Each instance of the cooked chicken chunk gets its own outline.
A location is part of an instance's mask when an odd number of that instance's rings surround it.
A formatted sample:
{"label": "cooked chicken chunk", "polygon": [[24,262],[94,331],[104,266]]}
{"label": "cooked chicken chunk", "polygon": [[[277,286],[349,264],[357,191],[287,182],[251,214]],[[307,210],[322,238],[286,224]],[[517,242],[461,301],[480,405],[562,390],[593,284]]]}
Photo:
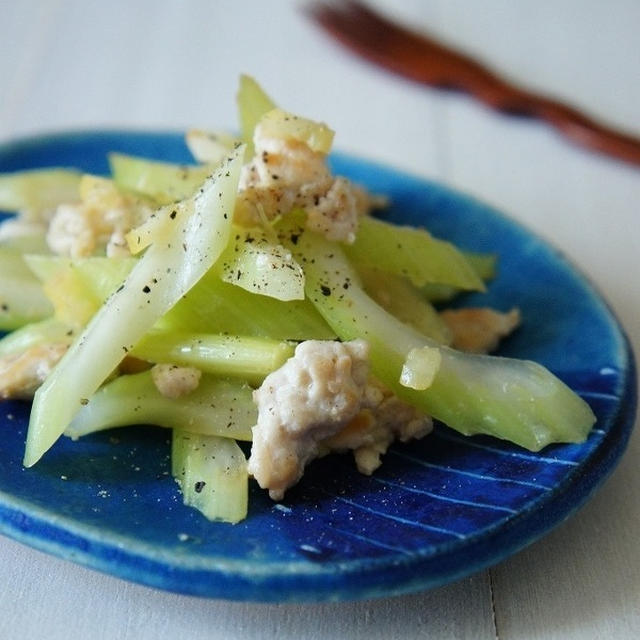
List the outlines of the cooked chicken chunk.
{"label": "cooked chicken chunk", "polygon": [[367,212],[375,202],[361,189],[344,178],[333,178],[328,168],[325,154],[312,150],[304,143],[296,140],[271,137],[265,134],[259,123],[254,134],[255,157],[243,168],[235,214],[237,220],[243,224],[256,224],[263,216],[270,220],[297,208],[303,208],[308,212],[308,227],[332,240],[350,243],[355,240],[359,216]]}
{"label": "cooked chicken chunk", "polygon": [[38,387],[42,384],[53,368],[65,353],[68,347],[67,343],[54,343],[34,346],[19,353],[11,354],[0,358],[0,398],[4,399],[13,398],[31,399]]}
{"label": "cooked chicken chunk", "polygon": [[519,309],[513,309],[505,313],[501,313],[488,308],[469,308],[465,309],[444,310],[440,315],[453,334],[452,347],[464,351],[478,353],[488,353],[496,349],[500,340],[508,335],[519,326],[521,319]]}
{"label": "cooked chicken chunk", "polygon": [[359,470],[368,475],[380,465],[380,457],[396,437],[405,440],[424,435],[431,430],[431,422],[369,378],[368,344],[360,339],[346,343],[310,340],[300,344],[292,358],[265,379],[261,387],[253,393],[258,407],[258,421],[253,430],[253,443],[248,470],[275,501],[283,498],[286,489],[294,485],[302,476],[305,467],[309,461],[332,450],[353,450]]}
{"label": "cooked chicken chunk", "polygon": [[163,396],[170,398],[175,399],[188,394],[195,390],[199,384],[201,376],[201,371],[193,367],[182,367],[171,364],[155,364],[151,370],[151,376],[155,386]]}

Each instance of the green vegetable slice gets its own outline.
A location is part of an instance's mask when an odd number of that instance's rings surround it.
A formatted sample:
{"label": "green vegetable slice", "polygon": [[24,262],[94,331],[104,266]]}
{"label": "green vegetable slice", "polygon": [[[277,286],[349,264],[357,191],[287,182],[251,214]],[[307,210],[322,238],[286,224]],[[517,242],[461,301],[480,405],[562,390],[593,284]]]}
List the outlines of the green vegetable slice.
{"label": "green vegetable slice", "polygon": [[78,412],[63,434],[75,439],[91,433],[111,428],[139,424],[146,424],[169,428],[186,428],[195,433],[222,436],[251,441],[251,429],[257,419],[257,411],[252,399],[252,389],[245,383],[223,380],[206,374],[201,377],[198,387],[187,395],[174,399],[163,396],[156,387],[148,370],[142,373],[120,376],[100,388]]}
{"label": "green vegetable slice", "polygon": [[172,472],[182,491],[184,503],[197,509],[208,519],[234,523],[246,518],[248,506],[248,477],[246,460],[242,451],[233,439],[195,434],[188,431],[175,429],[173,433],[172,446]]}
{"label": "green vegetable slice", "polygon": [[182,200],[192,196],[212,170],[212,166],[194,166],[180,165],[112,152],[108,157],[113,179],[119,188],[148,196],[159,204],[166,204]]}
{"label": "green vegetable slice", "polygon": [[79,198],[79,192],[80,172],[74,170],[57,168],[22,171],[4,174],[0,174],[0,210],[20,212],[23,219],[33,221],[40,220],[46,214],[62,203],[77,202]]}
{"label": "green vegetable slice", "polygon": [[237,102],[240,125],[243,140],[246,145],[246,159],[251,158],[254,154],[253,136],[255,128],[260,119],[268,112],[276,108],[276,105],[253,78],[247,75],[241,75],[239,85],[237,96]]}
{"label": "green vegetable slice", "polygon": [[294,353],[294,346],[290,343],[264,338],[231,335],[197,334],[151,331],[132,350],[132,355],[147,361],[157,363],[171,363],[183,366],[193,366],[203,371],[221,376],[229,376],[242,379],[259,384],[265,376],[281,366]]}
{"label": "green vegetable slice", "polygon": [[406,277],[416,286],[420,287],[428,283],[440,283],[463,289],[481,291],[485,289],[483,282],[462,252],[449,242],[437,239],[423,229],[394,225],[378,219],[366,216],[360,220],[358,233],[354,243],[343,248],[353,263]]}
{"label": "green vegetable slice", "polygon": [[12,330],[33,322],[47,318],[53,314],[53,307],[44,292],[41,284],[25,263],[22,253],[12,248],[0,246],[0,330]]}
{"label": "green vegetable slice", "polygon": [[241,149],[225,161],[215,174],[207,179],[200,190],[175,218],[166,217],[166,224],[158,232],[156,240],[137,263],[120,289],[114,293],[94,316],[84,332],[74,343],[35,395],[27,437],[24,464],[31,467],[54,443],[80,408],[97,389],[122,359],[163,314],[175,304],[211,267],[228,242],[241,164]]}

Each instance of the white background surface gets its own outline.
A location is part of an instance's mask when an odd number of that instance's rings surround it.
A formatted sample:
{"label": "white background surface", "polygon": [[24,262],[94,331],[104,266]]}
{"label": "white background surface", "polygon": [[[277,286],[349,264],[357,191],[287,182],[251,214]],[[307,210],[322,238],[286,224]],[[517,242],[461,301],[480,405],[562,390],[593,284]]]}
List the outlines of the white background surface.
{"label": "white background surface", "polygon": [[[637,261],[640,248],[640,170],[571,147],[543,125],[493,114],[464,97],[425,89],[391,76],[350,56],[309,23],[297,2],[205,1],[0,1],[0,140],[51,130],[107,126],[156,127],[236,127],[233,96],[240,71],[254,75],[285,108],[327,121],[337,130],[336,146],[443,181],[495,204],[561,247],[599,287],[616,311],[635,346],[640,348],[640,291]],[[468,638],[472,639],[631,638],[640,637],[640,499],[639,434],[635,434],[619,468],[585,508],[546,538],[487,572],[427,593],[380,601],[323,605],[257,605],[195,599],[153,590],[90,571],[0,538],[0,639],[151,638]],[[505,74],[566,99],[596,115],[640,135],[640,3],[635,1],[559,0],[528,1],[407,0],[375,4],[476,54]]]}

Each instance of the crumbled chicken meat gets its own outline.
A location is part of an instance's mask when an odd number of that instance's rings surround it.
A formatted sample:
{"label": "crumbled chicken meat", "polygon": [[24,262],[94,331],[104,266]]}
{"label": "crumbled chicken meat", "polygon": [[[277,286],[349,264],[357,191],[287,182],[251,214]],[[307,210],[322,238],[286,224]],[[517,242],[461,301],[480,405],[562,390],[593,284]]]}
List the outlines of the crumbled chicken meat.
{"label": "crumbled chicken meat", "polygon": [[508,335],[521,324],[521,316],[518,309],[513,309],[505,313],[501,313],[488,308],[469,308],[465,309],[444,310],[440,315],[449,328],[453,337],[452,346],[459,350],[476,353],[488,353],[496,349],[500,340]]}
{"label": "crumbled chicken meat", "polygon": [[380,457],[395,438],[406,440],[424,435],[431,430],[431,422],[369,378],[368,345],[363,339],[345,343],[309,340],[298,345],[293,358],[267,377],[260,388],[253,393],[258,407],[258,421],[253,430],[253,443],[248,470],[274,500],[281,500],[286,490],[300,480],[307,462],[332,450],[353,450],[359,470],[368,474],[380,465]]}
{"label": "crumbled chicken meat", "polygon": [[182,367],[171,364],[157,364],[152,367],[151,372],[152,379],[156,387],[163,396],[170,398],[175,399],[188,394],[195,390],[199,384],[201,376],[201,371],[192,367]]}
{"label": "crumbled chicken meat", "polygon": [[150,214],[151,210],[139,204],[135,207],[123,196],[110,207],[101,206],[100,200],[59,205],[50,222],[47,234],[47,243],[52,252],[74,258],[89,256],[100,248],[105,248],[108,256],[126,256],[130,254],[125,238],[125,234],[143,221]]}
{"label": "crumbled chicken meat", "polygon": [[308,461],[317,456],[319,451],[318,443],[340,430],[360,411],[365,395],[369,370],[367,342],[360,340],[345,343],[311,340],[298,344],[294,356],[278,369],[267,376],[260,388],[254,392],[254,399],[258,407],[257,425],[253,428],[253,445],[248,468],[261,487],[267,489],[273,500],[282,500],[285,490],[299,480]]}
{"label": "crumbled chicken meat", "polygon": [[49,374],[53,368],[66,352],[68,345],[64,343],[53,343],[49,344],[36,345],[18,353],[13,353],[0,358],[0,399],[16,398],[30,399]]}
{"label": "crumbled chicken meat", "polygon": [[308,214],[308,226],[331,240],[352,243],[355,239],[359,216],[368,212],[377,201],[369,198],[365,191],[343,178],[332,177],[326,162],[326,155],[312,150],[303,142],[266,136],[258,124],[254,136],[255,156],[243,169],[235,215],[238,221],[246,225],[259,222],[262,217],[273,219],[296,208],[304,208]]}
{"label": "crumbled chicken meat", "polygon": [[370,407],[361,410],[341,431],[320,443],[328,453],[335,451],[339,452],[353,450],[358,471],[366,475],[371,475],[381,464],[381,457],[396,438],[402,442],[421,438],[429,434],[433,428],[433,420],[414,407],[404,402],[387,389],[374,381],[370,381],[371,388],[377,390],[377,394],[370,393]]}

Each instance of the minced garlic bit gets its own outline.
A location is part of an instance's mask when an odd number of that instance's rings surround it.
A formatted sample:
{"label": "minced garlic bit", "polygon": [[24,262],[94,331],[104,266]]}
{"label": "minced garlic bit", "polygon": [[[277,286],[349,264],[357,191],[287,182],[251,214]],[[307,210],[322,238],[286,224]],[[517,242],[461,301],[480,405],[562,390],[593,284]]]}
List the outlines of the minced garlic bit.
{"label": "minced garlic bit", "polygon": [[441,311],[441,317],[452,333],[452,346],[458,350],[475,353],[488,353],[496,349],[501,339],[507,336],[520,325],[521,319],[520,311],[515,308],[506,313],[502,313],[489,308],[466,308]]}
{"label": "minced garlic bit", "polygon": [[297,346],[294,357],[266,378],[260,388],[253,393],[258,409],[258,419],[253,431],[253,444],[248,466],[249,471],[274,500],[282,499],[286,489],[292,486],[302,477],[306,464],[311,460],[332,450],[354,450],[358,468],[364,473],[370,474],[380,463],[380,456],[396,437],[403,440],[424,435],[430,431],[432,422],[369,379],[368,344],[362,340],[347,342],[308,340]]}
{"label": "minced garlic bit", "polygon": [[182,367],[171,364],[155,364],[151,370],[151,376],[154,383],[159,392],[164,396],[173,399],[189,394],[198,387],[201,376],[201,371],[192,367]]}

